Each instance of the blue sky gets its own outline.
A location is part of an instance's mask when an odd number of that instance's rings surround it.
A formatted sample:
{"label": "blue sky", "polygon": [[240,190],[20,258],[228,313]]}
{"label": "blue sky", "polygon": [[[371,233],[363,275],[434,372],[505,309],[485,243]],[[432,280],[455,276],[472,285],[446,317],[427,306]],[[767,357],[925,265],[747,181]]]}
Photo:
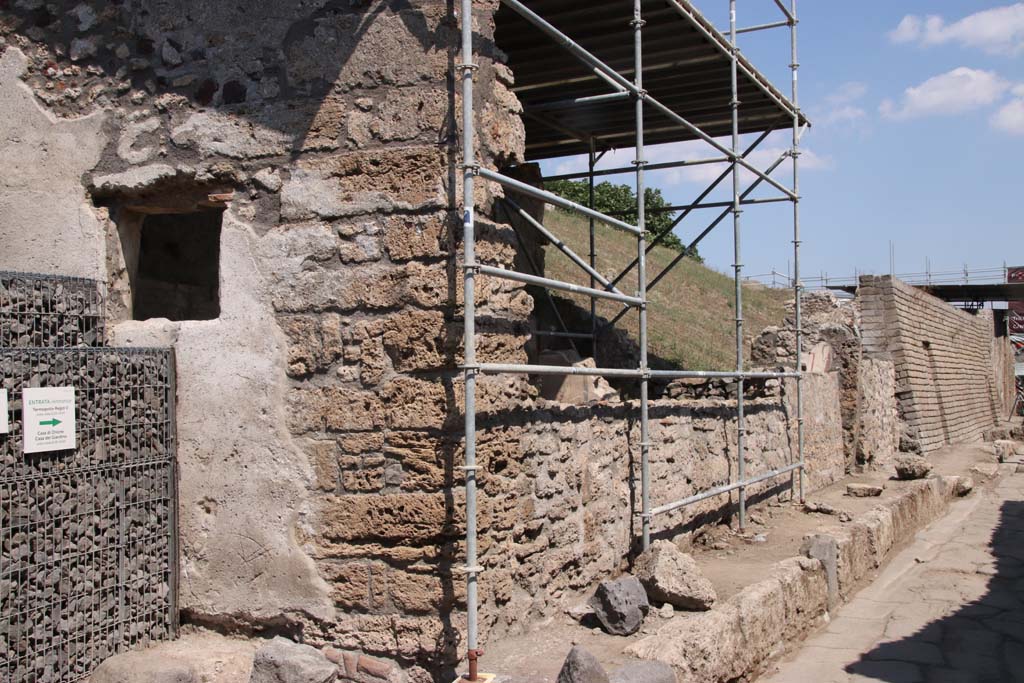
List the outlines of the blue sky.
{"label": "blue sky", "polygon": [[[800,4],[800,105],[815,125],[804,135],[801,180],[803,249],[801,259],[806,278],[826,271],[831,277],[889,270],[889,241],[894,243],[897,272],[923,271],[928,258],[932,271],[1024,264],[1024,216],[1018,198],[1024,195],[1024,174],[1018,169],[1024,142],[1024,4],[943,0],[855,3],[836,0],[803,0]],[[748,206],[743,215],[743,259],[747,275],[786,270],[791,257],[791,211],[787,205]],[[790,89],[788,28],[740,36],[742,51],[788,96]],[[650,174],[650,179],[674,203],[688,203],[720,169],[704,166]],[[725,222],[702,243],[701,251],[709,265],[724,270],[732,264],[731,220]],[[780,16],[771,0],[741,0],[738,14],[740,26],[772,21]],[[651,148],[648,159],[654,161],[715,155],[706,144]],[[755,160],[763,168],[788,145],[789,131],[770,137]],[[727,26],[727,1],[698,0],[698,5],[719,28]],[[684,239],[701,231],[714,212],[688,217],[680,234]],[[580,169],[579,159],[544,163],[548,173]],[[611,164],[632,159],[632,150],[623,150]],[[779,169],[774,177],[789,183],[790,174]]]}

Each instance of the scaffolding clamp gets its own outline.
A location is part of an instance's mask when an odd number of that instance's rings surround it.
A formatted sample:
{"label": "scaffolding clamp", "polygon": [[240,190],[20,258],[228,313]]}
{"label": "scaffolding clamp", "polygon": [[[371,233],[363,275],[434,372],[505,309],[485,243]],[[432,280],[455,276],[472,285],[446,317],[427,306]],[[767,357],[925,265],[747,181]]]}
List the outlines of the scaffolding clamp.
{"label": "scaffolding clamp", "polygon": [[475,275],[480,273],[480,264],[476,263],[463,264],[463,272],[470,272]]}
{"label": "scaffolding clamp", "polygon": [[475,71],[479,69],[479,65],[472,63],[461,63],[456,65],[456,68],[463,70]]}
{"label": "scaffolding clamp", "polygon": [[478,176],[481,168],[480,164],[476,163],[463,163],[459,164],[459,168],[463,170],[470,170],[474,176]]}
{"label": "scaffolding clamp", "polygon": [[630,26],[635,29],[638,28],[642,28],[647,24],[646,20],[639,18],[633,18],[629,23]]}
{"label": "scaffolding clamp", "polygon": [[484,572],[484,567],[478,565],[476,566],[467,566],[457,567],[455,570],[456,572],[466,574],[476,574]]}
{"label": "scaffolding clamp", "polygon": [[455,468],[466,472],[475,472],[483,468],[480,466],[474,465],[472,466],[459,466]]}
{"label": "scaffolding clamp", "polygon": [[471,363],[469,364],[461,364],[457,366],[459,370],[465,371],[469,371],[478,372],[481,366],[477,363]]}

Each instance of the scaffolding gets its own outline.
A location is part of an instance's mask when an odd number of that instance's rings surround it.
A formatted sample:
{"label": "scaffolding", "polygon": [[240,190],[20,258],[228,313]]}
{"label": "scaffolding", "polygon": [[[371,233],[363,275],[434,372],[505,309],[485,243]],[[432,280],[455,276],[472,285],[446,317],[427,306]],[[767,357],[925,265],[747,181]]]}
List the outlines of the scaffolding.
{"label": "scaffolding", "polygon": [[[474,55],[472,0],[461,0],[461,56],[463,181],[465,448],[466,546],[468,680],[478,680],[478,579],[482,570],[477,553],[476,379],[480,374],[583,375],[629,380],[638,383],[640,436],[641,546],[650,546],[652,518],[715,496],[738,491],[738,524],[746,526],[746,488],[788,474],[793,495],[804,498],[804,455],[800,259],[799,144],[807,123],[798,106],[797,0],[771,0],[781,13],[781,20],[747,27],[737,25],[736,0],[729,0],[728,37],[714,27],[686,0],[633,0],[630,13],[624,0],[584,3],[568,0],[500,0],[521,42],[501,47],[510,57],[527,126],[527,156],[530,160],[587,154],[588,171],[544,179],[588,179],[589,205],[581,205],[478,164],[474,138]],[[599,368],[476,362],[475,280],[479,274],[590,297],[591,331],[574,333],[564,326],[552,335],[597,342],[601,334],[632,310],[638,314],[639,364],[633,368]],[[733,230],[735,295],[736,364],[733,372],[653,370],[648,366],[648,292],[731,213]],[[679,378],[726,378],[736,380],[736,480],[679,500],[652,508],[650,470],[649,382]],[[792,203],[793,279],[796,364],[790,371],[748,372],[744,356],[742,207],[777,202]],[[513,201],[504,199],[506,211],[523,219],[590,277],[589,287],[487,265],[476,261],[474,187],[478,179],[587,217],[590,228],[590,249],[586,257],[577,254]],[[791,379],[796,383],[797,454],[787,466],[748,477],[746,472],[744,384],[748,379]],[[668,208],[681,213],[668,228],[648,239],[645,201],[646,173],[715,162],[729,165],[691,204]],[[790,35],[791,98],[784,97],[741,54],[736,40],[740,34],[787,27]],[[646,255],[696,209],[720,209],[718,215],[659,273],[648,281]],[[635,174],[637,225],[594,209],[594,177],[626,173]],[[612,279],[597,271],[595,230],[598,223],[636,236],[636,259]],[[645,160],[645,144],[701,140],[720,156],[652,164]],[[749,156],[775,130],[792,128],[792,145],[764,170],[752,164]],[[630,167],[595,170],[602,154],[618,147],[633,147],[635,155]],[[605,325],[598,324],[596,299],[612,300],[624,308]],[[709,194],[731,177],[731,202],[707,202]],[[792,186],[771,177],[788,159],[791,163]],[[636,293],[623,292],[617,285],[635,269],[638,285]],[[544,51],[555,48],[575,58],[564,62]],[[762,185],[773,189],[778,196],[751,197]],[[741,150],[741,134],[760,134],[752,144]],[[533,61],[537,66],[523,85],[523,65]],[[755,178],[747,188],[741,187],[743,171]],[[556,26],[572,26],[578,41]],[[645,50],[654,57],[645,64]]]}

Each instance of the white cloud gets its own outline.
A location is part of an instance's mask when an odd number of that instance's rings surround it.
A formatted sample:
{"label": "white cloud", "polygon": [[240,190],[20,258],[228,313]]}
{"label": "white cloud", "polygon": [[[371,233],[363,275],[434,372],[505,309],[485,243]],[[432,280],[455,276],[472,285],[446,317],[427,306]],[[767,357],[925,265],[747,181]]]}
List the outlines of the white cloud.
{"label": "white cloud", "polygon": [[899,104],[887,99],[880,104],[880,112],[884,117],[896,120],[903,120],[932,115],[959,114],[995,103],[1012,85],[993,72],[960,67],[949,72],[931,78],[917,86],[906,88]]}
{"label": "white cloud", "polygon": [[825,98],[827,103],[836,106],[842,106],[857,101],[866,95],[868,88],[865,83],[855,82],[847,82],[839,86],[836,91]]}
{"label": "white cloud", "polygon": [[894,43],[916,43],[922,46],[940,45],[953,42],[965,47],[979,48],[987,52],[999,54],[1018,54],[1024,52],[1024,1],[977,12],[952,23],[947,23],[943,17],[936,15],[921,16],[908,14],[888,36]]}
{"label": "white cloud", "polygon": [[859,107],[851,105],[843,105],[830,110],[815,119],[815,123],[821,125],[849,124],[864,119],[867,114],[865,110]]}
{"label": "white cloud", "polygon": [[894,30],[889,33],[889,39],[896,43],[907,43],[916,41],[921,37],[922,31],[922,22],[921,18],[915,15],[906,15]]}
{"label": "white cloud", "polygon": [[848,82],[839,86],[835,91],[824,98],[826,108],[813,114],[812,119],[817,126],[828,126],[840,124],[850,125],[866,118],[867,112],[857,103],[867,94],[868,88],[866,84],[859,82]]}
{"label": "white cloud", "polygon": [[[999,109],[993,116],[991,120],[992,125],[998,129],[1011,134],[1024,136],[1024,98],[1018,98],[1012,100]],[[1014,92],[1024,91],[1024,88],[1017,88]]]}

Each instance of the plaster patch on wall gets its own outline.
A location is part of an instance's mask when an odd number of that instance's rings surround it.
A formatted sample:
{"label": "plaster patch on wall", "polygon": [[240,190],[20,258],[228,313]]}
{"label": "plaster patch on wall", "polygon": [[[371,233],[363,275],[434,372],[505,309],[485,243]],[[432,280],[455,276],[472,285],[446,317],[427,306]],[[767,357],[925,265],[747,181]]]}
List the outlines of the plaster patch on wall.
{"label": "plaster patch on wall", "polygon": [[0,268],[103,279],[105,272],[102,249],[103,231],[85,193],[80,177],[98,163],[107,141],[102,129],[105,113],[97,113],[77,119],[58,119],[41,107],[29,87],[20,80],[27,66],[27,58],[20,50],[10,47],[0,55],[0,121],[4,121],[4,134],[0,139],[0,241],[4,246],[0,260]]}
{"label": "plaster patch on wall", "polygon": [[312,472],[307,456],[295,447],[285,427],[285,339],[267,303],[270,299],[253,255],[259,251],[258,239],[250,227],[229,211],[224,216],[221,247],[221,316],[215,320],[179,322],[160,320],[121,323],[111,330],[114,345],[172,344],[175,348],[178,372],[178,422],[182,556],[182,609],[200,618],[231,619],[259,623],[300,614],[330,620],[334,609],[327,597],[329,590],[300,545],[305,521],[309,513],[308,495]]}

